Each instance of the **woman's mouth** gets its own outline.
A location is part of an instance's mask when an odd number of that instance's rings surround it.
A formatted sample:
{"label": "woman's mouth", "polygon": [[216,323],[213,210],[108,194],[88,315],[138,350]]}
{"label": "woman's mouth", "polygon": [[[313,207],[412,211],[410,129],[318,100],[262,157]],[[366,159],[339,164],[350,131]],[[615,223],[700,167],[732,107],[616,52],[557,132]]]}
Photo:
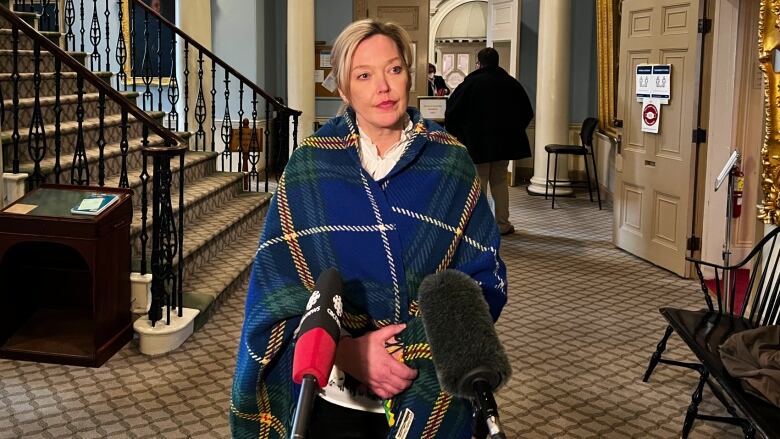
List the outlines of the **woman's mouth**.
{"label": "woman's mouth", "polygon": [[387,101],[383,101],[378,104],[377,105],[378,108],[383,109],[390,109],[394,107],[397,101],[391,100],[385,100]]}

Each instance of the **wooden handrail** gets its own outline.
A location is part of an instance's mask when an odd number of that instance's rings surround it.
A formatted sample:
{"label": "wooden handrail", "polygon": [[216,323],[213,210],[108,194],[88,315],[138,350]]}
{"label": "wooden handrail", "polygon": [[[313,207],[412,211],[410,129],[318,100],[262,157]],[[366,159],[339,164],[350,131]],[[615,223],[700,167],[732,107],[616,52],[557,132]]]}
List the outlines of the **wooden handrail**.
{"label": "wooden handrail", "polygon": [[151,14],[190,44],[196,48],[246,85],[251,89],[256,92],[268,101],[272,102],[277,109],[289,114],[299,117],[302,113],[301,111],[292,109],[281,103],[275,98],[270,95],[259,86],[248,79],[229,65],[215,54],[198,42],[145,3],[134,0],[129,0],[128,7],[131,7],[130,3],[136,4],[147,12]]}
{"label": "wooden handrail", "polygon": [[157,123],[144,111],[140,109],[122,94],[113,88],[57,45],[45,37],[6,7],[0,4],[0,15],[21,31],[38,43],[43,48],[73,70],[119,106],[145,125],[149,127],[151,131],[163,138],[169,145],[187,144],[181,138]]}

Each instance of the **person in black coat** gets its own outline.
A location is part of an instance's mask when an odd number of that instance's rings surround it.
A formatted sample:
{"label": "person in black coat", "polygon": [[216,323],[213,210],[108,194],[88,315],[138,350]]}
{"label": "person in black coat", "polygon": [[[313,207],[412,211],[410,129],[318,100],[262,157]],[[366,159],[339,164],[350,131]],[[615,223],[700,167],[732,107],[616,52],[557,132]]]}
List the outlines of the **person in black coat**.
{"label": "person in black coat", "polygon": [[443,77],[439,75],[435,75],[436,71],[435,64],[429,63],[428,68],[428,96],[444,96],[450,94],[450,90],[447,86],[445,82]]}
{"label": "person in black coat", "polygon": [[514,227],[509,220],[507,174],[508,161],[531,157],[530,144],[525,130],[534,116],[534,111],[530,101],[522,85],[498,65],[499,57],[495,49],[488,47],[478,53],[477,69],[469,74],[459,86],[455,88],[448,100],[445,116],[445,125],[447,130],[466,146],[477,169],[483,191],[487,192],[488,184],[495,206],[495,214],[498,227],[502,235],[513,233]]}

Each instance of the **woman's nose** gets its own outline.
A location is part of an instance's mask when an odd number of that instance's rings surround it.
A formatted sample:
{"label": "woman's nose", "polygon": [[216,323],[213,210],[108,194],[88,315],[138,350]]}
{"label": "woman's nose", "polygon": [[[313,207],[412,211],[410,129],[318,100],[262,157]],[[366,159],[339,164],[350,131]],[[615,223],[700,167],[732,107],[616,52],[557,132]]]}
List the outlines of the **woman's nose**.
{"label": "woman's nose", "polygon": [[385,75],[378,75],[377,78],[378,79],[377,84],[377,91],[381,93],[383,93],[389,91],[389,83]]}

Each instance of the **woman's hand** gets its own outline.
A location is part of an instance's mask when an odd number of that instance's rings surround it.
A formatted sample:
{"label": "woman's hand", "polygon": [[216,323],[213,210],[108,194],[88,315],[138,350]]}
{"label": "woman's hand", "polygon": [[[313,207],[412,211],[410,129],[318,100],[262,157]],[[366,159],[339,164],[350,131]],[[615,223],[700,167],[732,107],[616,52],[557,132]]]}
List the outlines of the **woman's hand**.
{"label": "woman's hand", "polygon": [[410,368],[397,360],[386,350],[385,343],[394,341],[394,336],[405,328],[404,324],[390,325],[357,338],[346,337],[341,339],[338,346],[336,357],[336,365],[366,385],[370,391],[383,399],[388,399],[400,393],[409,387],[417,375],[417,370]]}

